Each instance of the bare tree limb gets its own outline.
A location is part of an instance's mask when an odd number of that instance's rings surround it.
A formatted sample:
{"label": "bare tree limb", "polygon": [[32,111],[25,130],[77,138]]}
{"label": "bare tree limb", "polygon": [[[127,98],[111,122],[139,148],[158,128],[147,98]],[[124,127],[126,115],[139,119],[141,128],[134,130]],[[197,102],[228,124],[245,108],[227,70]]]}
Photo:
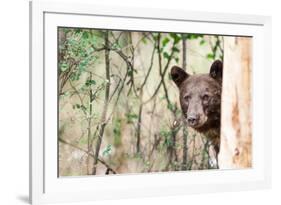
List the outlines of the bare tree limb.
{"label": "bare tree limb", "polygon": [[93,168],[92,174],[95,175],[96,173],[97,166],[99,153],[101,145],[105,127],[106,125],[106,117],[107,113],[109,96],[110,90],[110,64],[109,55],[110,51],[108,48],[109,46],[108,31],[106,31],[105,36],[105,45],[107,49],[105,49],[105,65],[106,77],[107,83],[106,81],[105,95],[104,104],[101,119],[101,123],[98,135],[97,143],[96,144],[94,157]]}
{"label": "bare tree limb", "polygon": [[[59,141],[62,143],[66,144],[74,148],[86,153],[87,154],[93,158],[94,158],[94,155],[90,152],[89,152],[78,146],[69,142],[68,142],[60,137],[59,136]],[[112,168],[103,160],[99,158],[98,157],[98,161],[102,164],[114,174],[117,174],[117,172]]]}

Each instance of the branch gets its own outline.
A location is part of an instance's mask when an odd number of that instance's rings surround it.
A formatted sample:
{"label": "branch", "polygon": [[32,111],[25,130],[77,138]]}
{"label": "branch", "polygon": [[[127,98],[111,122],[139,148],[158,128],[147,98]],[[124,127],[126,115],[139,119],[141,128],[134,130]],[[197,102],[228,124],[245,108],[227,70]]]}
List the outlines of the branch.
{"label": "branch", "polygon": [[[104,46],[109,50],[111,50],[117,53],[124,61],[127,65],[128,70],[132,71],[131,72],[130,76],[130,80],[127,82],[131,83],[131,86],[128,93],[129,94],[131,90],[132,87],[133,89],[133,90],[136,96],[139,97],[136,90],[134,80],[134,71],[135,71],[133,63],[131,62],[129,57],[125,54],[124,53],[121,49],[114,49],[112,45],[113,45],[109,40],[107,45]],[[132,53],[134,52],[133,50]]]}
{"label": "branch", "polygon": [[187,65],[186,58],[186,37],[185,39],[184,34],[182,34],[182,53],[183,51],[182,56],[182,60],[183,58],[182,63],[182,67],[185,71],[186,69],[186,63]]}
{"label": "branch", "polygon": [[[82,151],[87,154],[93,158],[94,158],[94,155],[86,150],[85,150],[82,148],[76,145],[69,142],[68,142],[60,137],[59,136],[59,140],[60,142],[68,145],[81,151]],[[99,158],[98,157],[98,161],[102,164],[114,174],[117,174],[117,172],[112,168],[103,160]]]}
{"label": "branch", "polygon": [[156,46],[155,44],[152,52],[151,60],[150,61],[150,65],[148,71],[142,84],[141,85],[140,89],[142,90],[147,81],[150,74],[153,66],[154,56],[156,50]]}
{"label": "branch", "polygon": [[97,142],[95,150],[94,160],[93,165],[93,169],[92,174],[95,175],[96,173],[96,167],[98,160],[99,153],[101,145],[105,127],[106,125],[106,117],[107,113],[109,96],[110,92],[110,62],[109,55],[110,51],[108,48],[109,41],[108,38],[108,31],[106,31],[105,36],[105,48],[106,46],[105,53],[105,71],[107,83],[106,82],[105,95],[104,104],[102,112],[101,121],[101,127],[99,131]]}
{"label": "branch", "polygon": [[161,72],[160,74],[161,80],[158,85],[156,89],[150,98],[144,102],[143,103],[143,104],[147,104],[148,103],[156,96],[158,92],[161,87],[162,83],[163,85],[165,75],[167,71],[171,61],[174,54],[174,50],[173,48],[175,47],[176,43],[174,42],[172,47],[172,51],[165,66],[163,72],[162,70],[162,66],[159,65],[159,68]]}
{"label": "branch", "polygon": [[[120,84],[122,80],[122,78],[116,75],[115,76],[116,76],[120,79],[119,80],[117,84],[110,97],[109,96],[109,101],[110,103],[112,99],[118,89]],[[113,76],[115,75],[111,75]]]}
{"label": "branch", "polygon": [[120,98],[122,90],[123,90],[127,76],[128,76],[128,70],[127,70],[124,78],[123,78],[121,86],[117,94],[116,100],[114,104],[111,112],[108,116],[108,120],[107,118],[106,123],[110,120],[113,114],[115,109],[117,106],[117,104]]}

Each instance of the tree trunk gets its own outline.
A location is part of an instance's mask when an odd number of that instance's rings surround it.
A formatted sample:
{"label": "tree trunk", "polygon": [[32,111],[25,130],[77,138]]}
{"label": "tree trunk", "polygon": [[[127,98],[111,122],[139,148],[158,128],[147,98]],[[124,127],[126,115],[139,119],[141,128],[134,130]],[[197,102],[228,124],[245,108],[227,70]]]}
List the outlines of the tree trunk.
{"label": "tree trunk", "polygon": [[219,157],[219,165],[221,169],[244,168],[252,167],[252,134],[251,130],[252,126],[252,108],[251,89],[252,55],[251,51],[252,47],[252,38],[242,38],[224,37],[224,62],[223,81],[222,102],[221,125],[221,143]]}
{"label": "tree trunk", "polygon": [[[183,153],[182,166],[182,170],[187,170],[187,153],[188,155],[187,151],[188,147],[187,149],[187,130],[185,126],[184,125],[182,130],[183,146]],[[182,33],[182,67],[185,71],[186,69],[187,60],[186,57],[187,45],[185,44],[187,44],[185,36]]]}
{"label": "tree trunk", "polygon": [[136,134],[137,136],[136,149],[136,153],[139,154],[140,154],[141,150],[140,148],[141,140],[141,130],[142,118],[142,114],[143,106],[142,101],[143,93],[141,92],[143,92],[141,89],[140,98],[140,105],[138,115],[138,121]]}
{"label": "tree trunk", "polygon": [[110,67],[109,52],[110,54],[109,46],[108,31],[106,31],[105,36],[105,48],[106,46],[105,53],[105,62],[106,80],[107,80],[106,85],[105,92],[105,96],[102,114],[101,118],[99,131],[96,145],[95,150],[92,175],[93,174],[94,176],[96,173],[97,166],[99,154],[100,149],[104,132],[104,131],[106,124],[106,120],[108,105],[110,89]]}
{"label": "tree trunk", "polygon": [[[92,122],[93,106],[92,108],[93,94],[92,85],[89,92],[89,116],[87,120],[88,120],[87,133],[87,150],[89,154],[92,148],[91,145],[91,139],[92,131],[91,133]],[[89,176],[90,172],[90,156],[88,153],[87,160],[87,173]],[[89,81],[90,80],[92,80],[92,73],[90,73]]]}

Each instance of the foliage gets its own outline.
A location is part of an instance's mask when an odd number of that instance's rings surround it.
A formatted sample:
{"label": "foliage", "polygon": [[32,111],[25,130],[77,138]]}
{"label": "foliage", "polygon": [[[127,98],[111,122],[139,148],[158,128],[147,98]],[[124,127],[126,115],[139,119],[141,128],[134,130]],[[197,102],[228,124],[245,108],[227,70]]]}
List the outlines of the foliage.
{"label": "foliage", "polygon": [[[59,28],[58,68],[59,88],[59,119],[61,131],[58,136],[66,141],[61,140],[59,152],[60,160],[60,175],[69,175],[76,173],[80,175],[102,173],[116,173],[115,169],[131,172],[172,171],[180,170],[182,164],[183,170],[194,169],[209,169],[214,167],[209,166],[210,157],[204,142],[198,143],[202,137],[193,135],[184,129],[181,120],[182,115],[176,94],[178,90],[170,79],[169,70],[173,64],[179,64],[190,57],[183,56],[183,43],[188,42],[186,51],[190,51],[189,44],[207,50],[201,60],[208,63],[217,58],[223,58],[223,37],[217,36],[209,36],[201,34],[189,34],[145,32],[112,31],[93,29],[71,28]],[[85,151],[86,157],[82,157],[79,163],[83,171],[79,172],[77,167],[73,167],[71,163],[77,162],[72,153],[64,146],[71,144],[75,147]],[[184,152],[186,152],[187,162],[183,158]],[[97,161],[97,165],[91,161]]]}

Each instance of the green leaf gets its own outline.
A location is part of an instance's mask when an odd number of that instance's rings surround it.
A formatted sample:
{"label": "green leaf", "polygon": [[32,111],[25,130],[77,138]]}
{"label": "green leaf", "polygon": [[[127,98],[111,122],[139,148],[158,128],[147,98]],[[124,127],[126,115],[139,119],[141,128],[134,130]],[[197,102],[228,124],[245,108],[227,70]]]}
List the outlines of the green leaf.
{"label": "green leaf", "polygon": [[79,109],[80,108],[80,104],[76,104],[71,107],[74,109],[78,108]]}
{"label": "green leaf", "polygon": [[87,109],[84,105],[76,104],[71,107],[74,109],[80,109],[86,111]]}
{"label": "green leaf", "polygon": [[88,39],[89,37],[89,32],[88,31],[84,31],[82,35],[83,40],[84,39]]}
{"label": "green leaf", "polygon": [[178,34],[174,33],[170,33],[170,35],[173,39],[174,40],[174,44],[177,44],[181,39],[181,38]]}
{"label": "green leaf", "polygon": [[128,76],[132,76],[133,72],[134,71],[130,70],[127,72]]}
{"label": "green leaf", "polygon": [[174,105],[171,103],[170,102],[167,106],[168,109],[172,111],[176,110],[175,109],[175,105]]}
{"label": "green leaf", "polygon": [[167,37],[163,39],[162,42],[162,46],[164,47],[169,43],[170,39]]}
{"label": "green leaf", "polygon": [[69,64],[63,63],[61,64],[60,65],[60,70],[63,72],[67,70],[68,70],[69,66],[67,65]]}
{"label": "green leaf", "polygon": [[200,42],[200,46],[201,45],[205,44],[205,40],[203,38]]}
{"label": "green leaf", "polygon": [[143,38],[142,41],[144,44],[147,44],[147,42],[146,38]]}
{"label": "green leaf", "polygon": [[121,47],[118,43],[114,43],[112,46],[112,49],[116,50],[117,49],[121,49]]}
{"label": "green leaf", "polygon": [[107,156],[111,153],[112,149],[112,147],[109,143],[109,146],[108,144],[104,150],[103,150],[102,154],[103,156]]}
{"label": "green leaf", "polygon": [[172,139],[172,133],[173,135],[172,131],[166,130],[161,130],[160,132],[160,136],[164,138],[164,140],[163,145],[166,146],[171,146],[173,144]]}
{"label": "green leaf", "polygon": [[87,80],[85,84],[87,86],[96,85],[96,81],[94,80]]}
{"label": "green leaf", "polygon": [[77,29],[75,29],[75,33],[77,34],[81,32],[83,30],[79,28]]}
{"label": "green leaf", "polygon": [[166,52],[163,53],[164,58],[169,59],[170,57],[170,55]]}
{"label": "green leaf", "polygon": [[158,36],[158,33],[152,33],[152,36],[154,40],[157,40]]}
{"label": "green leaf", "polygon": [[127,122],[128,124],[133,123],[133,120],[138,118],[138,115],[137,115],[133,113],[128,113],[126,114],[127,120]]}
{"label": "green leaf", "polygon": [[[179,58],[177,57],[173,58],[175,59],[176,63],[179,63]],[[171,76],[169,74],[169,79],[171,79]]]}
{"label": "green leaf", "polygon": [[85,70],[87,63],[84,59],[79,65],[78,67],[80,72],[83,72]]}
{"label": "green leaf", "polygon": [[196,39],[200,37],[204,37],[203,36],[202,34],[189,34],[187,38],[188,39],[192,40]]}
{"label": "green leaf", "polygon": [[82,106],[81,104],[80,109],[86,111],[87,109],[83,104]]}
{"label": "green leaf", "polygon": [[206,58],[207,56],[207,58],[212,60],[215,59],[215,55],[212,53],[208,53],[210,54],[207,54]]}
{"label": "green leaf", "polygon": [[114,121],[114,127],[113,131],[114,137],[114,145],[117,146],[121,145],[121,119],[118,119]]}
{"label": "green leaf", "polygon": [[177,47],[173,47],[172,50],[175,52],[180,52],[180,51]]}

